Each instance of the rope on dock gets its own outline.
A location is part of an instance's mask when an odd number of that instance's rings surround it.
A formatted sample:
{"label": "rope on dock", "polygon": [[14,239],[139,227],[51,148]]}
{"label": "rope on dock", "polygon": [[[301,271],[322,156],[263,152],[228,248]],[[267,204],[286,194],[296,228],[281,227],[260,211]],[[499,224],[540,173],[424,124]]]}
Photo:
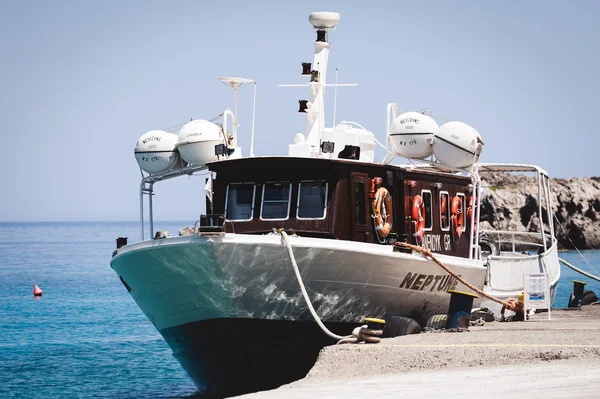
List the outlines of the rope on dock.
{"label": "rope on dock", "polygon": [[315,321],[324,333],[333,339],[340,341],[340,343],[353,342],[358,342],[358,337],[353,335],[343,336],[338,335],[330,331],[323,323],[316,312],[311,302],[305,287],[296,262],[292,247],[288,240],[288,235],[281,227],[277,232],[281,235],[287,248],[288,254],[294,270],[297,280],[305,301],[311,314]]}
{"label": "rope on dock", "polygon": [[468,288],[482,296],[504,306],[508,310],[521,313],[524,313],[524,304],[513,298],[510,298],[504,301],[484,292],[455,273],[435,257],[431,251],[423,247],[418,246],[402,242],[396,242],[395,245],[410,249],[423,255],[430,258],[444,270]]}

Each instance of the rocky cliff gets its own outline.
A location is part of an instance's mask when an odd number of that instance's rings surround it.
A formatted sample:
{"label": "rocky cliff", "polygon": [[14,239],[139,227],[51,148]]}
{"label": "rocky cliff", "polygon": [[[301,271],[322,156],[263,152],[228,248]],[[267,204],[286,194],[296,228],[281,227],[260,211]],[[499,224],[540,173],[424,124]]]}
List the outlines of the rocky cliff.
{"label": "rocky cliff", "polygon": [[[589,178],[551,179],[551,203],[556,235],[562,248],[573,248],[573,244],[580,249],[589,248],[600,249],[600,176]],[[537,180],[533,177],[503,173],[486,173],[482,175],[483,181],[484,195],[481,205],[481,227],[499,230],[539,231],[539,226],[537,192]],[[543,207],[543,221],[547,232],[546,203],[542,203]]]}

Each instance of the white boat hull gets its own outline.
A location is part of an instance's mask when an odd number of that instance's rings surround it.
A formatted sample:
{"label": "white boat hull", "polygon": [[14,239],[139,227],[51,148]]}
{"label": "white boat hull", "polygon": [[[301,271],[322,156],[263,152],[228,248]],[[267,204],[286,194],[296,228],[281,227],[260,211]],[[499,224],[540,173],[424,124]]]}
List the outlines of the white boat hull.
{"label": "white boat hull", "polygon": [[[131,289],[130,293],[143,311],[159,330],[194,321],[215,318],[241,318],[293,320],[310,320],[310,315],[301,294],[285,247],[279,235],[256,236],[248,235],[223,234],[206,237],[191,236],[149,241],[127,246],[111,261],[111,266],[123,279]],[[449,299],[448,289],[467,290],[433,262],[419,255],[394,252],[391,246],[321,239],[290,237],[296,259],[311,299],[321,318],[327,321],[346,322],[359,322],[365,317],[380,317],[386,314],[409,316],[423,319],[433,314],[446,312]],[[440,255],[440,259],[457,273],[482,289],[486,271],[481,262]]]}
{"label": "white boat hull", "polygon": [[[218,396],[227,396],[272,388],[303,377],[313,365],[321,347],[334,342],[320,331],[311,317],[298,286],[285,245],[279,235],[241,235],[223,233],[209,236],[188,236],[147,241],[122,247],[110,263],[138,305],[172,348],[174,354],[200,390]],[[314,306],[328,328],[341,335],[346,335],[366,317],[409,316],[423,324],[431,314],[446,313],[450,296],[447,289],[466,289],[433,262],[419,255],[393,252],[393,247],[337,240],[294,237],[290,239],[303,280]],[[480,262],[462,258],[439,256],[451,269],[479,287],[483,287],[486,270]]]}

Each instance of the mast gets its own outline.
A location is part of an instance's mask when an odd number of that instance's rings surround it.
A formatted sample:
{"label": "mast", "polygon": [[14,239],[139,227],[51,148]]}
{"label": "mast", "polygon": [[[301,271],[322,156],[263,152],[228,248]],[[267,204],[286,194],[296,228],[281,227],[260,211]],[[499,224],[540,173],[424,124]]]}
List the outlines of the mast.
{"label": "mast", "polygon": [[307,63],[303,64],[304,69],[303,74],[310,74],[311,77],[309,85],[309,99],[306,105],[305,111],[307,115],[306,128],[306,143],[312,146],[319,147],[324,126],[324,99],[328,59],[330,49],[331,45],[328,41],[328,31],[334,29],[336,24],[340,21],[340,17],[338,13],[330,12],[316,12],[310,14],[309,19],[317,33],[317,38],[314,45],[315,51],[312,65]]}
{"label": "mast", "polygon": [[[233,91],[234,110],[233,112],[232,135],[232,140],[230,144],[233,148],[237,148],[237,126],[238,128],[237,119],[237,90],[245,84],[253,83],[256,85],[254,81],[250,79],[235,77],[223,77],[217,79],[222,83],[231,87]],[[254,96],[254,102],[255,100],[255,94]],[[253,123],[254,125],[254,118]]]}

